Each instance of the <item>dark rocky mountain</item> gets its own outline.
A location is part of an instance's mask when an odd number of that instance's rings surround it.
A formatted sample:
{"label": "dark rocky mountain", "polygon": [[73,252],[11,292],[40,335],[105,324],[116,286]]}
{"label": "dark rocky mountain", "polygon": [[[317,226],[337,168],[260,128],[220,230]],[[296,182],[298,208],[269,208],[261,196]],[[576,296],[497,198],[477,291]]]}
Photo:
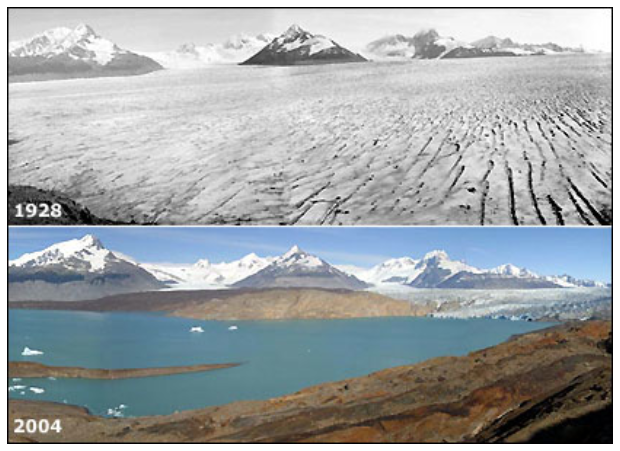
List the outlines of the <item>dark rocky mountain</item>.
{"label": "dark rocky mountain", "polygon": [[300,288],[320,288],[339,289],[360,290],[370,286],[352,275],[347,274],[319,258],[309,254],[295,246],[286,253],[277,259],[268,266],[256,273],[234,284],[233,287],[244,288],[273,288],[277,287]]}
{"label": "dark rocky mountain", "polygon": [[15,260],[9,261],[8,278],[9,301],[43,300],[48,301],[70,301],[92,299],[114,294],[162,289],[165,285],[148,272],[132,262],[111,252],[94,236],[87,235],[81,239],[63,242],[50,246],[42,251],[26,254]]}
{"label": "dark rocky mountain", "polygon": [[278,37],[253,56],[241,64],[246,65],[274,65],[279,66],[325,64],[360,62],[366,62],[365,58],[346,49],[327,37],[320,35],[315,35],[303,29],[297,25],[292,25],[287,31]]}
{"label": "dark rocky mountain", "polygon": [[144,74],[163,69],[161,65],[152,59],[121,48],[110,41],[100,36],[88,25],[80,25],[74,29],[62,27],[50,30],[26,40],[9,43],[8,62],[8,71],[9,79],[13,81],[48,79],[79,78],[134,75]]}

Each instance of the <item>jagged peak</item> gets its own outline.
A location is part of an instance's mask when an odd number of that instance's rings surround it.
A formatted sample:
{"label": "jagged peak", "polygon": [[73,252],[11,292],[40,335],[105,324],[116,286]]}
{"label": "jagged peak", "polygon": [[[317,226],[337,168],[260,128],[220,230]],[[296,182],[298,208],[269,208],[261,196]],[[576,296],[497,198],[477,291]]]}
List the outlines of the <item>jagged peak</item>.
{"label": "jagged peak", "polygon": [[301,35],[307,35],[311,37],[312,37],[312,34],[308,32],[296,24],[292,24],[280,37],[286,40],[294,39]]}
{"label": "jagged peak", "polygon": [[283,260],[284,259],[289,258],[295,255],[301,254],[305,254],[305,252],[297,245],[293,245],[286,253],[282,255]]}
{"label": "jagged peak", "polygon": [[449,260],[449,256],[448,255],[445,251],[441,250],[434,250],[425,254],[423,260],[429,260],[433,259],[440,260]]}
{"label": "jagged peak", "polygon": [[90,234],[87,234],[78,241],[82,242],[85,246],[89,247],[104,248],[103,244],[102,243],[99,238],[94,235]]}
{"label": "jagged peak", "polygon": [[97,35],[93,28],[89,25],[84,23],[80,23],[74,28],[73,32],[78,35],[85,36],[97,36]]}

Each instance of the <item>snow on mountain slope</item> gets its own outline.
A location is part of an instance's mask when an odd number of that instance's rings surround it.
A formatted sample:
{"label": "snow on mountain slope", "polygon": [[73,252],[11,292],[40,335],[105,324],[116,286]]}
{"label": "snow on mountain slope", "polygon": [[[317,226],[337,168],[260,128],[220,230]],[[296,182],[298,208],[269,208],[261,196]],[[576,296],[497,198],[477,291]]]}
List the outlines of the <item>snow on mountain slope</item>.
{"label": "snow on mountain slope", "polygon": [[492,289],[527,288],[544,288],[563,287],[567,288],[582,287],[607,287],[604,283],[588,280],[584,280],[565,275],[561,276],[540,276],[530,270],[510,264],[501,265],[491,269],[482,269],[474,267],[463,262],[451,260],[445,251],[433,251],[426,254],[423,258],[418,260],[408,257],[388,260],[369,269],[360,268],[344,265],[338,267],[344,271],[355,276],[364,281],[378,287],[397,290],[399,286],[419,288],[468,288]]}
{"label": "snow on mountain slope", "polygon": [[163,289],[166,285],[129,258],[119,256],[104,247],[98,239],[92,235],[87,235],[82,238],[58,243],[40,251],[25,254],[18,258],[8,262],[9,301],[25,300],[30,301],[68,301],[92,299],[115,294]]}
{"label": "snow on mountain slope", "polygon": [[274,260],[273,256],[263,258],[251,253],[236,261],[212,264],[208,259],[202,259],[192,265],[170,265],[150,263],[141,264],[141,266],[162,281],[172,282],[171,289],[206,288],[224,288],[257,272],[270,264]]}
{"label": "snow on mountain slope", "polygon": [[309,287],[350,289],[354,290],[368,288],[367,284],[353,276],[345,273],[321,259],[302,250],[297,246],[293,246],[289,251],[274,260],[267,266],[256,273],[235,283],[235,287],[261,288],[274,287]]}
{"label": "snow on mountain slope", "polygon": [[415,49],[413,37],[408,37],[401,34],[394,35],[389,35],[366,44],[365,53],[371,57],[377,59],[409,59],[415,56]]}
{"label": "snow on mountain slope", "polygon": [[29,39],[11,42],[9,46],[9,55],[15,57],[41,57],[48,58],[66,53],[71,59],[91,61],[104,66],[113,59],[115,55],[129,53],[128,51],[121,49],[114,43],[100,36],[89,26],[85,24],[80,24],[74,29],[60,27],[46,31]]}
{"label": "snow on mountain slope", "polygon": [[256,36],[251,36],[244,34],[239,34],[233,36],[221,43],[209,43],[202,46],[196,45],[192,43],[181,45],[178,49],[168,52],[142,52],[142,54],[153,59],[168,69],[193,69],[202,68],[218,64],[234,64],[244,61],[263,48],[273,40],[275,36],[268,34],[260,34]]}
{"label": "snow on mountain slope", "polygon": [[242,64],[247,65],[284,65],[340,63],[351,62],[365,62],[365,58],[342,47],[334,41],[322,35],[315,35],[294,24],[278,37]]}
{"label": "snow on mountain slope", "polygon": [[142,74],[162,69],[158,63],[146,57],[121,48],[111,41],[100,36],[89,26],[85,24],[81,24],[74,28],[61,27],[48,30],[31,38],[9,43],[8,50],[10,76],[42,76],[46,74],[54,74],[54,78],[58,78],[78,76],[101,76]]}
{"label": "snow on mountain slope", "polygon": [[524,268],[520,268],[514,265],[510,264],[504,264],[492,269],[488,271],[489,273],[502,275],[516,277],[539,277],[536,274]]}
{"label": "snow on mountain slope", "polygon": [[363,280],[373,284],[392,283],[398,283],[402,284],[413,280],[421,271],[417,266],[420,260],[415,260],[409,257],[402,257],[388,260],[358,275]]}
{"label": "snow on mountain slope", "polygon": [[41,251],[25,254],[16,259],[9,262],[9,267],[30,268],[42,267],[54,265],[59,265],[67,269],[75,269],[91,271],[95,272],[104,270],[109,263],[121,261],[114,253],[105,248],[99,240],[92,235],[87,235],[82,238],[67,241],[55,244]]}

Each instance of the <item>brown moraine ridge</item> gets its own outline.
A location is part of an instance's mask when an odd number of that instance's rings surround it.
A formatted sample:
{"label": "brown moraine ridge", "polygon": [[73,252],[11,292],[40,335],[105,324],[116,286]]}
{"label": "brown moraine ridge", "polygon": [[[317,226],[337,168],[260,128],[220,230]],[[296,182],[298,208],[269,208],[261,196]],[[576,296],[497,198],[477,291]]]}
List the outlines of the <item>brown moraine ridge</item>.
{"label": "brown moraine ridge", "polygon": [[67,378],[102,379],[106,379],[110,380],[170,375],[175,374],[199,372],[230,368],[241,365],[238,363],[214,364],[203,364],[183,366],[148,368],[122,369],[95,369],[79,367],[50,366],[36,362],[18,362],[14,361],[8,363],[8,377],[16,377],[35,378],[44,377]]}

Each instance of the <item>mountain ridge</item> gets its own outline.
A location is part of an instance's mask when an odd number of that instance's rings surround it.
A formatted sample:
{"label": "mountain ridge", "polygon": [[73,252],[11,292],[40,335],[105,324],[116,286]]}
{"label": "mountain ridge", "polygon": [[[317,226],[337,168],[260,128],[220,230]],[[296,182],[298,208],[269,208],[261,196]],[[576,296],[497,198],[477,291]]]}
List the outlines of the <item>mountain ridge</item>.
{"label": "mountain ridge", "polygon": [[546,276],[539,275],[525,268],[507,264],[488,269],[477,268],[462,261],[452,260],[445,251],[437,250],[426,253],[422,258],[405,257],[390,259],[371,268],[358,268],[347,265],[333,265],[294,246],[286,253],[278,257],[260,257],[253,252],[231,262],[213,263],[204,258],[191,265],[176,265],[139,262],[121,253],[107,250],[98,238],[88,234],[82,238],[54,244],[41,251],[27,253],[9,262],[9,274],[13,281],[27,279],[29,273],[47,274],[50,279],[54,273],[66,278],[81,280],[86,273],[95,276],[106,273],[106,264],[117,268],[121,263],[131,269],[138,269],[148,274],[157,288],[178,289],[260,288],[289,286],[308,287],[316,286],[308,283],[322,281],[317,287],[330,288],[365,289],[374,286],[420,288],[486,288],[490,285],[496,288],[544,288],[609,287],[605,283],[577,278],[567,274]]}
{"label": "mountain ridge", "polygon": [[74,28],[62,27],[50,29],[26,39],[10,42],[8,53],[8,74],[10,79],[53,79],[114,76],[140,75],[163,69],[160,64],[146,56],[124,49],[99,35],[88,24],[81,24]]}

